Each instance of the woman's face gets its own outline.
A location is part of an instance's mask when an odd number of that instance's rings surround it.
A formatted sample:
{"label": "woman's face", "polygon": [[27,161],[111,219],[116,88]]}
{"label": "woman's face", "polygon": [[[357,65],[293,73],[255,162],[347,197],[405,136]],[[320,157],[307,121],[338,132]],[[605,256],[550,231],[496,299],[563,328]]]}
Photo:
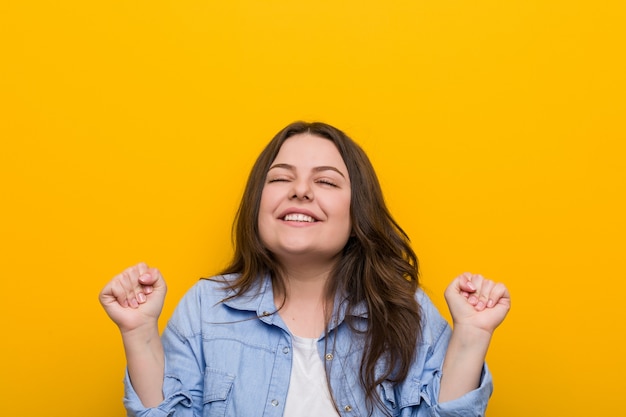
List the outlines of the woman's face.
{"label": "woman's face", "polygon": [[334,143],[327,139],[304,133],[290,137],[284,142],[269,169],[263,188],[258,217],[260,237],[264,245],[282,262],[332,262],[345,245],[351,233],[350,205],[351,197],[350,180],[346,166]]}

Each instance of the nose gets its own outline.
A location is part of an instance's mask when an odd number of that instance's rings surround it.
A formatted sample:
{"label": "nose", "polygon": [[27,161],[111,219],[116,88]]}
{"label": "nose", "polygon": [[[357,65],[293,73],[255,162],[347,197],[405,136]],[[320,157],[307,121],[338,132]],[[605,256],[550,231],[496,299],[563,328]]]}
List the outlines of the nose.
{"label": "nose", "polygon": [[297,180],[292,182],[292,187],[289,194],[289,199],[305,200],[309,201],[313,200],[313,191],[308,181],[302,180]]}

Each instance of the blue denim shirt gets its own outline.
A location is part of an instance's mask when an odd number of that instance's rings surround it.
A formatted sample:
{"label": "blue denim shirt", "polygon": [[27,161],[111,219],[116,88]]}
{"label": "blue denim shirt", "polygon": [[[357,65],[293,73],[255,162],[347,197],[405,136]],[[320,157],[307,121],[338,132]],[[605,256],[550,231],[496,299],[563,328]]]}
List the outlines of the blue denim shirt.
{"label": "blue denim shirt", "polygon": [[[292,342],[289,330],[276,311],[270,278],[263,279],[245,295],[223,302],[231,293],[223,289],[221,282],[229,276],[200,281],[184,296],[162,334],[165,356],[164,402],[154,408],[144,408],[126,375],[124,404],[130,416],[147,417],[210,417],[217,416],[240,417],[281,417],[283,413],[290,379],[292,359]],[[422,338],[415,354],[415,361],[406,379],[400,383],[385,382],[379,387],[378,392],[390,415],[409,417],[483,417],[492,389],[492,378],[485,364],[479,388],[453,401],[438,403],[442,363],[451,333],[450,327],[426,295],[420,289],[416,296],[423,313]],[[360,363],[363,351],[363,338],[344,322],[346,314],[355,316],[351,324],[362,330],[367,324],[367,309],[347,312],[343,304],[337,301],[328,337],[322,336],[318,342],[318,350],[330,376],[332,394],[342,417],[368,416],[364,393],[359,381]],[[373,416],[385,416],[380,409],[374,408]]]}

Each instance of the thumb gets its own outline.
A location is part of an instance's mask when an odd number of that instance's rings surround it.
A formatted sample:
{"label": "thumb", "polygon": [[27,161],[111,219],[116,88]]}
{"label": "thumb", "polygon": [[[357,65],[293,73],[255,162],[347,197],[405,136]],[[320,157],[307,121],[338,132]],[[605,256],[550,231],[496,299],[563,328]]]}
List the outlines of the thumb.
{"label": "thumb", "polygon": [[444,294],[445,297],[448,302],[460,295],[467,299],[470,295],[476,291],[476,286],[472,281],[472,277],[473,277],[471,273],[465,272],[454,279],[448,286]]}
{"label": "thumb", "polygon": [[466,272],[457,277],[457,286],[458,290],[462,293],[471,293],[476,292],[477,288],[472,281],[473,274]]}
{"label": "thumb", "polygon": [[162,290],[166,290],[166,284],[164,279],[158,268],[150,268],[139,277],[139,281],[144,287],[144,289]]}

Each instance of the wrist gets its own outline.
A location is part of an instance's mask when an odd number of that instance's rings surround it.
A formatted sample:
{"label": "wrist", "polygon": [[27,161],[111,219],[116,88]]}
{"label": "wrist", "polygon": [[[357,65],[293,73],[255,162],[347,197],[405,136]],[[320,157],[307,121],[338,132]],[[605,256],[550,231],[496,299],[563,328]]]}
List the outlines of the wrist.
{"label": "wrist", "polygon": [[120,332],[124,343],[136,341],[142,341],[146,342],[156,337],[160,337],[159,333],[158,320],[150,321],[135,327],[129,328],[124,328],[120,327]]}
{"label": "wrist", "polygon": [[453,323],[452,333],[454,338],[462,346],[472,346],[482,350],[487,348],[493,335],[493,332],[478,326],[462,323]]}

